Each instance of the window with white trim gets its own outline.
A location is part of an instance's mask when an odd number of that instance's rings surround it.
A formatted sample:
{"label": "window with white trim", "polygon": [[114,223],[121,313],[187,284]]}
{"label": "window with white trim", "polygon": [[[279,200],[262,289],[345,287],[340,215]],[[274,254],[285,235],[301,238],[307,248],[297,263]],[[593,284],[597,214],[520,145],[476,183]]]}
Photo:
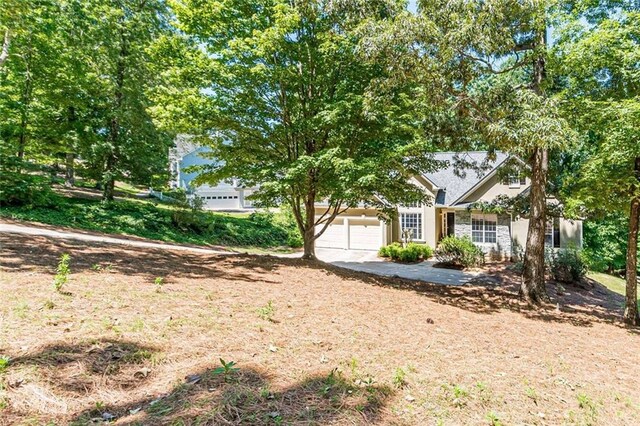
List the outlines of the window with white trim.
{"label": "window with white trim", "polygon": [[411,237],[415,240],[422,240],[422,213],[400,213],[400,221],[401,231],[407,230],[411,230]]}
{"label": "window with white trim", "polygon": [[554,218],[547,221],[545,231],[545,245],[549,247],[560,248],[560,239],[559,218]]}
{"label": "window with white trim", "polygon": [[490,243],[492,244],[497,242],[497,215],[472,215],[472,241],[475,243]]}

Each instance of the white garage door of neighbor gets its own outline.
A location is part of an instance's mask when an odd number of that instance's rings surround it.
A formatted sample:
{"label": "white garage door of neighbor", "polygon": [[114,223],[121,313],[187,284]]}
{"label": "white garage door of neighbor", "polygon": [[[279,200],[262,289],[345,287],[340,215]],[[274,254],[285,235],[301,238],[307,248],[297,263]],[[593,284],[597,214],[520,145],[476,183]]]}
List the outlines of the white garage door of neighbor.
{"label": "white garage door of neighbor", "polygon": [[204,198],[203,203],[203,207],[211,209],[235,209],[239,208],[239,198],[238,193],[212,193],[203,195]]}
{"label": "white garage door of neighbor", "polygon": [[350,223],[349,230],[350,236],[349,234],[350,249],[369,250],[378,250],[381,245],[381,226],[379,221],[370,221],[359,221]]}
{"label": "white garage door of neighbor", "polygon": [[315,242],[316,247],[327,248],[339,248],[344,249],[346,244],[346,240],[344,232],[344,226],[341,221],[335,221],[327,227],[327,229],[323,233]]}

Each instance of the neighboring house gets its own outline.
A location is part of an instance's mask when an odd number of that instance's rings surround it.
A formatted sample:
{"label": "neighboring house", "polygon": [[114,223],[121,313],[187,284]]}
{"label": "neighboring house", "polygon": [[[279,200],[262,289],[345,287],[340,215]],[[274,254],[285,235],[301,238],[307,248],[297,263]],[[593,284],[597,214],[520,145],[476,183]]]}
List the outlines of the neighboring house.
{"label": "neighboring house", "polygon": [[198,186],[193,183],[199,172],[190,170],[190,166],[197,166],[215,164],[215,160],[206,157],[206,153],[210,151],[209,148],[200,146],[194,143],[189,135],[180,135],[176,138],[174,146],[169,152],[170,170],[172,176],[171,187],[183,189],[192,196],[201,198],[203,202],[203,208],[210,210],[253,210],[253,202],[247,198],[256,188],[243,188],[236,179],[219,183],[216,187],[205,184]]}
{"label": "neighboring house", "polygon": [[[515,216],[510,213],[499,214],[487,213],[473,209],[473,202],[492,202],[498,195],[515,196],[529,190],[530,180],[523,176],[503,177],[501,171],[514,161],[522,162],[503,153],[497,153],[495,161],[487,161],[487,152],[464,152],[460,153],[436,153],[434,159],[446,162],[447,166],[435,172],[413,178],[414,183],[423,187],[433,198],[432,205],[418,205],[398,206],[398,218],[388,223],[379,219],[376,209],[364,207],[349,209],[334,220],[316,241],[316,247],[347,249],[376,250],[382,246],[401,239],[402,230],[410,230],[413,241],[425,243],[434,248],[443,237],[450,235],[467,236],[488,254],[498,258],[519,257],[523,252],[528,230],[528,219]],[[547,229],[547,246],[556,248],[575,246],[580,248],[582,244],[582,222],[557,218],[549,221]],[[467,163],[485,164],[481,171],[471,168],[455,168],[456,157]],[[322,214],[325,208],[320,203],[316,207],[316,214]]]}

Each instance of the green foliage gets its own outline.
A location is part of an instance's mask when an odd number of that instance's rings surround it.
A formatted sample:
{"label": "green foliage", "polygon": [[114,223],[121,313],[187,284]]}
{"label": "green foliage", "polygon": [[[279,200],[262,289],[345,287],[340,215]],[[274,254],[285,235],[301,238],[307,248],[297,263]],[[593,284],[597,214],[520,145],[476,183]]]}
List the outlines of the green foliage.
{"label": "green foliage", "polygon": [[40,205],[45,206],[49,204],[51,200],[52,194],[50,187],[50,178],[43,175],[42,171],[17,157],[4,146],[0,150],[0,206],[7,206]]}
{"label": "green foliage", "polygon": [[0,206],[11,205],[46,205],[50,202],[51,192],[49,179],[40,175],[0,170]]}
{"label": "green foliage", "polygon": [[487,420],[491,426],[503,426],[504,423],[500,420],[499,416],[494,412],[492,411],[487,414],[486,417]]}
{"label": "green foliage", "polygon": [[484,254],[481,249],[474,244],[469,237],[465,237],[447,236],[440,241],[436,251],[435,255],[439,262],[448,265],[467,268],[479,265],[484,262]]}
{"label": "green foliage", "polygon": [[162,277],[156,277],[154,280],[154,284],[156,288],[156,292],[160,292],[164,284],[164,278]]}
{"label": "green foliage", "polygon": [[548,250],[546,255],[547,261],[547,265],[552,275],[556,281],[565,282],[579,282],[586,274],[588,269],[579,251],[573,248],[564,248],[566,249]]}
{"label": "green foliage", "polygon": [[266,206],[289,204],[304,239],[310,242],[321,220],[308,213],[316,201],[326,201],[326,219],[346,208],[365,202],[395,215],[390,205],[399,201],[423,201],[428,195],[410,180],[411,175],[429,170],[432,164],[429,144],[421,138],[411,114],[413,97],[419,88],[415,85],[389,86],[382,84],[387,76],[387,68],[363,55],[361,27],[367,23],[392,17],[405,11],[401,2],[366,2],[355,7],[347,2],[291,2],[278,0],[267,5],[261,0],[202,1],[186,0],[177,3],[176,14],[182,31],[196,40],[208,51],[213,77],[207,84],[207,103],[213,112],[202,126],[217,136],[210,142],[213,156],[222,160],[219,166],[208,170],[201,177],[202,182],[213,183],[232,177],[239,178],[244,186],[260,186],[253,196],[256,201]]}
{"label": "green foliage", "polygon": [[257,310],[257,312],[260,318],[264,320],[273,321],[273,317],[275,313],[275,308],[273,305],[272,301],[270,300],[265,306],[261,307]]}
{"label": "green foliage", "polygon": [[0,374],[4,373],[7,369],[8,368],[10,363],[10,359],[8,356],[2,355],[0,357]]}
{"label": "green foliage", "polygon": [[590,270],[602,272],[606,271],[611,273],[617,271],[624,270],[626,262],[626,258],[628,239],[628,218],[621,214],[610,214],[602,218],[586,220],[583,224],[583,246],[582,255]]}
{"label": "green foliage", "polygon": [[286,246],[290,238],[290,228],[286,228],[276,219],[273,224],[255,222],[246,217],[240,217],[205,211],[193,212],[189,209],[183,209],[184,214],[183,219],[189,221],[176,223],[174,213],[177,207],[164,205],[155,206],[151,203],[135,200],[124,200],[111,203],[102,203],[96,200],[70,198],[56,196],[52,198],[51,207],[33,206],[35,207],[17,206],[3,207],[0,211],[0,216],[16,219],[33,221],[50,224],[111,233],[133,235],[162,241],[206,245],[215,244],[233,246],[258,247],[279,247]]}
{"label": "green foliage", "polygon": [[407,382],[406,377],[407,375],[405,370],[399,367],[395,371],[393,378],[393,382],[394,386],[398,388],[402,388],[406,386]]}
{"label": "green foliage", "polygon": [[388,257],[395,261],[406,263],[411,263],[426,259],[427,259],[433,255],[433,249],[425,244],[409,243],[404,248],[401,243],[395,242],[391,244],[380,248],[378,254],[382,257]]}
{"label": "green foliage", "polygon": [[56,291],[60,292],[65,284],[68,282],[68,276],[70,272],[70,266],[69,268],[70,258],[69,254],[64,253],[61,257],[56,270],[56,274],[54,278],[53,284]]}
{"label": "green foliage", "polygon": [[219,375],[223,376],[224,380],[227,381],[231,380],[232,376],[238,372],[239,368],[235,367],[236,363],[234,361],[226,362],[221,358],[219,359],[222,367],[218,367],[212,371],[214,376],[219,376]]}
{"label": "green foliage", "polygon": [[[33,164],[46,164],[59,173],[58,163],[65,158],[72,171],[74,158],[80,158],[77,171],[104,184],[112,183],[114,179],[143,183],[167,180],[167,154],[173,135],[183,123],[177,119],[191,96],[184,88],[192,80],[176,70],[179,61],[188,58],[196,63],[199,50],[184,40],[170,24],[171,13],[165,0],[149,0],[142,2],[106,0],[69,0],[63,1],[3,0],[0,16],[0,44],[9,35],[8,56],[0,68],[0,144],[8,149],[11,156],[24,159]],[[15,175],[17,185],[6,187],[2,177],[0,187],[14,189],[17,194],[0,194],[3,201],[40,204],[38,190],[30,190],[38,182],[28,182],[22,177]]]}

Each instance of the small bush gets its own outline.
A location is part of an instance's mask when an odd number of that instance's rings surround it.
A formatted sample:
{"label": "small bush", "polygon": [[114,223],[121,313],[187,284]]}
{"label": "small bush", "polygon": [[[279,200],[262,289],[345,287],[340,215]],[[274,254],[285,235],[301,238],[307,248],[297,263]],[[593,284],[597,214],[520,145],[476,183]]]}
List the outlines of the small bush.
{"label": "small bush", "polygon": [[49,179],[41,175],[20,171],[7,170],[5,167],[0,167],[0,205],[11,206],[35,205],[44,206],[49,206],[53,204],[55,196],[51,190]]}
{"label": "small bush", "polygon": [[265,320],[273,322],[273,317],[275,313],[275,308],[271,300],[266,305],[257,309],[257,314],[258,312],[259,317]]}
{"label": "small bush", "polygon": [[480,248],[475,245],[468,237],[462,237],[448,236],[441,240],[435,253],[435,255],[439,262],[449,265],[462,267],[466,268],[479,265],[484,263],[484,254]]}
{"label": "small bush", "polygon": [[401,243],[397,242],[394,242],[389,245],[381,247],[379,250],[378,255],[381,257],[391,257],[392,250],[395,250],[402,247]]}
{"label": "small bush", "polygon": [[267,211],[257,211],[251,213],[249,217],[250,221],[258,225],[267,226],[273,226],[275,216],[274,213]]}
{"label": "small bush", "polygon": [[387,246],[380,248],[378,253],[380,257],[386,257],[396,261],[408,263],[415,262],[429,258],[433,253],[432,248],[424,244],[410,243],[404,248],[401,243],[395,242]]}
{"label": "small bush", "polygon": [[8,368],[10,363],[10,359],[9,357],[4,355],[0,355],[0,373],[4,373]]}
{"label": "small bush", "polygon": [[70,270],[69,266],[70,258],[69,254],[63,254],[60,259],[59,263],[56,270],[56,275],[55,275],[53,284],[56,291],[60,292],[65,284],[67,283]]}
{"label": "small bush", "polygon": [[580,281],[585,275],[588,269],[579,251],[572,248],[568,248],[547,252],[547,262],[550,273],[556,281],[568,283]]}

